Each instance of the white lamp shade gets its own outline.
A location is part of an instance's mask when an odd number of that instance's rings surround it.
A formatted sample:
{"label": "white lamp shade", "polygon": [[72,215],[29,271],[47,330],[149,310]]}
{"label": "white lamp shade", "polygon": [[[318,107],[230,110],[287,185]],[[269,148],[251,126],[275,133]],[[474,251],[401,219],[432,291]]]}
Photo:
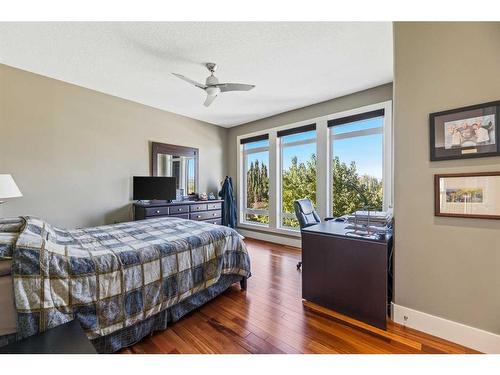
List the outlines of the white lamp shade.
{"label": "white lamp shade", "polygon": [[9,198],[20,197],[23,195],[22,194],[15,182],[10,174],[0,174],[0,199],[3,198]]}

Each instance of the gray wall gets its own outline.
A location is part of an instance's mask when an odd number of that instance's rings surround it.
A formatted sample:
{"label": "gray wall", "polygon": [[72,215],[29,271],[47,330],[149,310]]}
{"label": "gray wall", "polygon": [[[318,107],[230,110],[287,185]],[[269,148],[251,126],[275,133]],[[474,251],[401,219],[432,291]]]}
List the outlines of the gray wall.
{"label": "gray wall", "polygon": [[396,23],[394,27],[395,47],[394,112],[395,154],[395,215],[396,219],[395,300],[397,304],[496,333],[500,333],[500,221],[435,217],[433,213],[433,173],[500,171],[500,157],[452,161],[430,162],[428,113],[500,99],[500,23]]}
{"label": "gray wall", "polygon": [[69,84],[6,66],[0,64],[0,173],[11,173],[23,193],[23,198],[11,199],[0,207],[0,216],[31,214],[44,218],[53,224],[70,227],[95,225],[126,220],[130,218],[131,180],[132,175],[150,175],[150,140],[200,148],[200,191],[217,191],[220,179],[224,176],[224,154],[226,129]]}

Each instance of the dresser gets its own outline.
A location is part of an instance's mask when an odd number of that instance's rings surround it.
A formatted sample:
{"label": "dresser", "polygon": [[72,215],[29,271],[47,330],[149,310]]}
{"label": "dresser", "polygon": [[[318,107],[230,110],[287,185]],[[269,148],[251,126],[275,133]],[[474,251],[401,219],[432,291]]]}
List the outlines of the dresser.
{"label": "dresser", "polygon": [[222,223],[222,206],[223,200],[211,200],[207,201],[187,201],[167,203],[134,203],[134,220],[148,219],[158,217],[176,217],[180,218],[206,222],[221,225]]}

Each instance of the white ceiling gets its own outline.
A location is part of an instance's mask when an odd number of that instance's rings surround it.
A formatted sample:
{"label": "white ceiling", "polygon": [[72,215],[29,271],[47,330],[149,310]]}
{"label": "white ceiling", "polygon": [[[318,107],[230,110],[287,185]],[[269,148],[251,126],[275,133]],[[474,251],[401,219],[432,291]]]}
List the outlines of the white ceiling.
{"label": "white ceiling", "polygon": [[[109,94],[226,127],[233,126],[330,99],[393,81],[392,26],[391,22],[358,22],[296,23],[292,22],[252,23],[155,22],[151,23],[122,22],[118,23],[0,23],[0,62],[12,66]],[[203,64],[215,61],[219,66],[216,75],[220,81],[255,84],[256,88],[248,92],[222,93],[210,107],[203,107],[205,93],[170,74],[176,72],[201,82],[209,75]]]}

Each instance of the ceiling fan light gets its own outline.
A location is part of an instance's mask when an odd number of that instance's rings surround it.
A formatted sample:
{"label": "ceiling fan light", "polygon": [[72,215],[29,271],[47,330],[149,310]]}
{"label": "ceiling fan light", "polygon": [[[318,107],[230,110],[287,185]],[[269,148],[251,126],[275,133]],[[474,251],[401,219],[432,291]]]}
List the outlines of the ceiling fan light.
{"label": "ceiling fan light", "polygon": [[219,94],[220,92],[220,88],[216,86],[210,86],[205,89],[208,95],[210,96],[214,96]]}

